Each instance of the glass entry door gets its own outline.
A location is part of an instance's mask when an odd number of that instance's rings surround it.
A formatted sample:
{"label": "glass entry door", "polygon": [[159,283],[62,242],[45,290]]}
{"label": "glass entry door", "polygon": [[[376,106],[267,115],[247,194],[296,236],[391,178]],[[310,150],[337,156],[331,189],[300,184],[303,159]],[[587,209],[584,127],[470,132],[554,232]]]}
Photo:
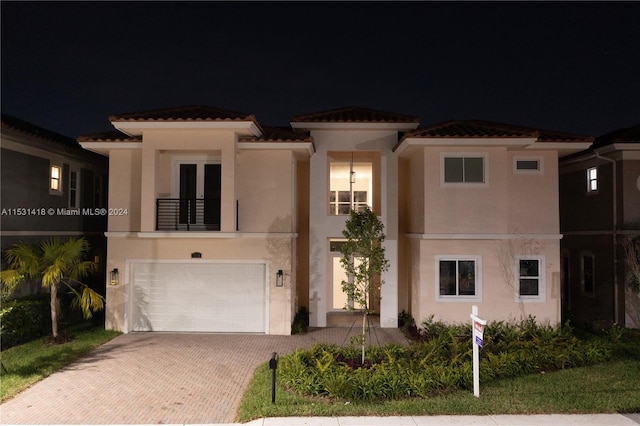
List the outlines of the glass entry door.
{"label": "glass entry door", "polygon": [[220,230],[221,192],[221,165],[204,161],[179,162],[179,223],[200,226],[204,229],[213,230]]}

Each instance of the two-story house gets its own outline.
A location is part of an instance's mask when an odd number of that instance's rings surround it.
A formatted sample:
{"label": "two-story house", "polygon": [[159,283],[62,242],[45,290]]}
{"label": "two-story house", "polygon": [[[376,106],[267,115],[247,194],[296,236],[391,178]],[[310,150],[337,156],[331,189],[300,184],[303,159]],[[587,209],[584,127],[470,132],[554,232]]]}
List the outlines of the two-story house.
{"label": "two-story house", "polygon": [[560,160],[561,231],[564,236],[562,241],[563,285],[563,314],[565,318],[581,321],[605,320],[632,327],[640,327],[640,299],[629,285],[630,279],[624,247],[631,239],[640,236],[640,124],[627,128],[619,129],[598,137],[591,148]]}
{"label": "two-story house", "polygon": [[82,147],[110,156],[110,210],[123,212],[108,218],[108,268],[114,273],[107,290],[107,327],[126,331],[233,331],[288,334],[295,309],[303,305],[309,309],[311,326],[323,327],[334,323],[333,319],[351,303],[339,286],[345,275],[339,263],[342,229],[350,211],[368,206],[382,219],[387,237],[384,244],[391,267],[384,274],[375,306],[382,327],[397,327],[398,311],[407,310],[419,321],[433,315],[442,321],[466,321],[474,303],[487,319],[506,319],[529,315],[554,323],[560,320],[560,244],[558,201],[558,157],[586,149],[593,140],[583,136],[477,121],[457,121],[419,128],[419,118],[401,114],[351,107],[295,116],[286,130],[263,127],[252,115],[209,107],[196,106],[114,115],[109,118],[116,132],[79,137]]}
{"label": "two-story house", "polygon": [[[105,233],[107,224],[107,187],[108,158],[83,149],[76,140],[2,113],[1,142],[1,202],[0,233],[3,251],[18,242],[35,243],[53,238],[63,239],[84,236],[91,244],[91,259],[96,261],[100,271],[93,277],[102,287],[104,280],[106,245]],[[39,285],[33,288],[23,287],[16,295],[39,291]]]}

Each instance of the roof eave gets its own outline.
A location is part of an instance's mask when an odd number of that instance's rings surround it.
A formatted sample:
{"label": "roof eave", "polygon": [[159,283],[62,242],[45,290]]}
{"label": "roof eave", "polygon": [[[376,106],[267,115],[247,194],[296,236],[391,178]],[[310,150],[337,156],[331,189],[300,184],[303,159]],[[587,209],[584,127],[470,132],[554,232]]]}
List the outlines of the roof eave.
{"label": "roof eave", "polygon": [[313,142],[239,142],[239,148],[243,149],[274,150],[288,150],[307,153],[311,157],[315,152],[315,147]]}
{"label": "roof eave", "polygon": [[103,142],[89,141],[87,142],[79,142],[82,147],[87,150],[98,153],[102,155],[109,156],[109,152],[112,150],[123,149],[141,149],[142,145],[142,141],[130,142]]}
{"label": "roof eave", "polygon": [[405,123],[391,122],[290,122],[292,129],[314,130],[381,130],[404,131],[414,130],[419,126],[419,122],[409,122]]}
{"label": "roof eave", "polygon": [[225,130],[232,130],[244,135],[250,135],[258,137],[263,134],[258,124],[254,121],[242,121],[220,120],[218,121],[113,121],[112,124],[116,129],[130,136],[141,136],[144,130],[177,129],[202,129]]}
{"label": "roof eave", "polygon": [[538,138],[454,138],[437,138],[415,137],[406,137],[392,150],[398,155],[411,146],[453,146],[457,147],[470,146],[501,146],[526,148],[535,143]]}

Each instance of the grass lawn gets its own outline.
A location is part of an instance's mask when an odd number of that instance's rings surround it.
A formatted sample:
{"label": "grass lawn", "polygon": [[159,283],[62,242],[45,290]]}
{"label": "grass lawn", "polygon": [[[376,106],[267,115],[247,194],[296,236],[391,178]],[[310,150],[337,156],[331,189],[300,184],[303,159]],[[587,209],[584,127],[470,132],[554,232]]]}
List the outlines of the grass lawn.
{"label": "grass lawn", "polygon": [[263,417],[312,416],[349,416],[472,415],[505,414],[586,413],[640,412],[640,359],[626,359],[592,366],[489,382],[480,386],[480,398],[475,398],[472,391],[456,391],[427,398],[414,398],[394,401],[386,400],[368,403],[308,397],[288,392],[277,386],[276,405],[271,403],[271,373],[266,363],[258,368],[240,406],[237,421],[244,422]]}
{"label": "grass lawn", "polygon": [[370,402],[352,401],[336,398],[306,396],[283,388],[277,383],[276,404],[271,404],[271,371],[266,363],[258,367],[241,403],[236,421],[244,422],[263,417],[314,416],[400,416],[425,415],[458,415],[584,413],[625,413],[640,412],[640,330],[628,330],[624,338],[617,342],[614,358],[610,361],[588,366],[484,382],[480,382],[480,398],[475,398],[471,390],[456,390],[439,393],[427,398],[408,398],[396,400],[378,400]]}
{"label": "grass lawn", "polygon": [[1,358],[2,364],[6,370],[2,369],[0,376],[1,383],[0,388],[0,401],[4,401],[12,397],[72,362],[88,353],[95,348],[119,335],[119,332],[107,331],[101,326],[96,326],[88,322],[69,330],[74,339],[66,343],[54,345],[45,343],[45,339],[38,339],[28,343],[10,348],[1,352]]}

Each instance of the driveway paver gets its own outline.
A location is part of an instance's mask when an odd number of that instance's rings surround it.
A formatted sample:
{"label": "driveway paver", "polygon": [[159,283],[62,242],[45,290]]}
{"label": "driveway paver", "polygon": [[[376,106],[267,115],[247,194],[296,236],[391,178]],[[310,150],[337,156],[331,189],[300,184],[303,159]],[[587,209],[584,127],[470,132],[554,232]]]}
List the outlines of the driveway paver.
{"label": "driveway paver", "polygon": [[[319,342],[348,344],[349,336],[357,334],[358,329],[337,327],[313,330],[305,335],[287,336],[274,336],[243,334],[205,334],[133,333],[121,335],[103,345],[87,356],[43,380],[0,406],[0,423],[5,424],[193,424],[232,423],[244,392],[257,366],[268,360],[273,352],[284,355],[298,348],[308,347]],[[373,328],[370,335],[376,344],[391,342],[405,345],[406,341],[400,330]]]}

